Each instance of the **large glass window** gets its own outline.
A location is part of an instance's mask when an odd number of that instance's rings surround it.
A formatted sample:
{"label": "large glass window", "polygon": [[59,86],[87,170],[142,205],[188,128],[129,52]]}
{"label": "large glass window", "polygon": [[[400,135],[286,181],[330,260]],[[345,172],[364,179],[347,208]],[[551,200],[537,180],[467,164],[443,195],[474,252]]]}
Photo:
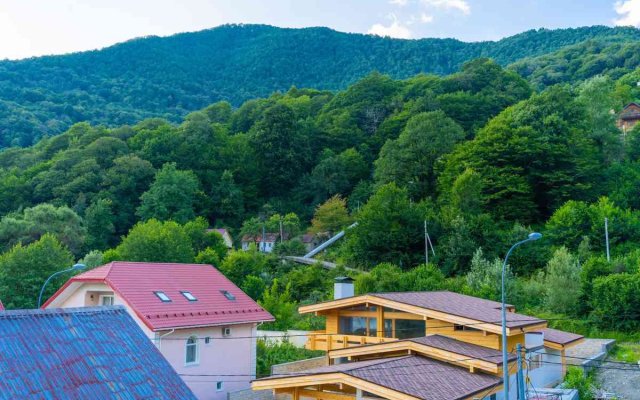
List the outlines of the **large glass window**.
{"label": "large glass window", "polygon": [[185,364],[194,364],[198,362],[198,346],[197,337],[192,336],[187,339],[186,343],[185,360]]}
{"label": "large glass window", "polygon": [[384,337],[387,338],[393,338],[393,320],[389,319],[385,319],[384,322]]}
{"label": "large glass window", "polygon": [[408,320],[396,319],[395,324],[396,338],[403,339],[421,337],[425,336],[426,325],[424,320]]}
{"label": "large glass window", "polygon": [[342,334],[355,335],[366,336],[367,332],[366,331],[367,326],[365,317],[339,317],[339,333]]}

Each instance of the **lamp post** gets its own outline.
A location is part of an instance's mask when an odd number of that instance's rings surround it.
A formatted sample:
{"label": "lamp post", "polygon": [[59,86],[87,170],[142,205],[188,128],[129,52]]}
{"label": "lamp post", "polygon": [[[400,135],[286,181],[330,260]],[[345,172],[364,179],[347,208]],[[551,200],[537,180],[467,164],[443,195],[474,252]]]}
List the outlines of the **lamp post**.
{"label": "lamp post", "polygon": [[508,259],[511,253],[515,248],[524,243],[537,240],[541,238],[542,234],[536,232],[530,233],[527,239],[517,242],[510,248],[505,257],[502,268],[501,297],[502,295],[501,314],[502,336],[502,348],[503,372],[504,400],[509,400],[509,382],[508,359],[507,345],[506,324],[506,305],[505,301],[506,295],[505,285],[506,273],[506,267]]}
{"label": "lamp post", "polygon": [[47,278],[47,279],[43,285],[39,294],[38,301],[38,309],[39,307],[40,309],[42,296],[46,286],[51,279],[56,276],[67,272],[75,271],[84,269],[87,267],[83,264],[79,264],[79,263],[74,265],[70,268],[60,271],[56,272]]}

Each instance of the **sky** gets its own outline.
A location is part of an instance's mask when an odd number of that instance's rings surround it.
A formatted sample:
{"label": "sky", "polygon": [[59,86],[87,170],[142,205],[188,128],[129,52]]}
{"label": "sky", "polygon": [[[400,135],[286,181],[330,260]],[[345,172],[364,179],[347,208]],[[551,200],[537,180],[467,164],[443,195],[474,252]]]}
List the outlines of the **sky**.
{"label": "sky", "polygon": [[228,23],[258,23],[286,27],[326,26],[339,31],[365,33],[409,39],[432,37],[451,37],[466,41],[495,40],[534,28],[558,28],[594,25],[629,25],[640,27],[640,0],[0,0],[0,59],[15,59],[101,48],[136,37],[152,35],[167,36],[175,33],[201,30]]}

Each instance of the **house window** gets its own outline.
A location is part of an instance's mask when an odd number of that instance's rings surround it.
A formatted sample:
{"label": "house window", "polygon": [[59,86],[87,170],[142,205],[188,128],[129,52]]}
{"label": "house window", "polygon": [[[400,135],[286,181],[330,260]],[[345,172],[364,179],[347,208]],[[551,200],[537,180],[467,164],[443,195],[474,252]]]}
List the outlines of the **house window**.
{"label": "house window", "polygon": [[204,342],[204,343],[208,345],[209,343],[210,345],[211,338],[209,337],[205,337]]}
{"label": "house window", "polygon": [[163,302],[171,302],[171,300],[164,292],[160,291],[154,291],[154,294]]}
{"label": "house window", "polygon": [[100,305],[105,306],[109,306],[114,305],[114,296],[112,295],[100,295],[99,299],[100,301]]}
{"label": "house window", "polygon": [[222,391],[223,389],[223,383],[222,381],[218,381],[216,384],[216,391]]}
{"label": "house window", "polygon": [[195,301],[197,301],[197,299],[191,292],[187,291],[181,291],[181,294],[188,300],[192,302]]}
{"label": "house window", "polygon": [[223,327],[222,330],[222,336],[225,337],[231,336],[231,328],[229,327]]}
{"label": "house window", "polygon": [[400,339],[404,339],[420,337],[425,336],[426,326],[424,320],[413,320],[395,319],[395,326],[396,338]]}
{"label": "house window", "polygon": [[187,339],[186,343],[185,354],[185,365],[198,364],[198,346],[197,337],[192,336]]}
{"label": "house window", "polygon": [[221,290],[220,292],[229,300],[233,301],[237,298],[232,294],[230,293],[226,290]]}
{"label": "house window", "polygon": [[529,368],[533,370],[534,369],[541,367],[542,363],[542,354],[540,353],[531,353],[530,355],[529,364]]}

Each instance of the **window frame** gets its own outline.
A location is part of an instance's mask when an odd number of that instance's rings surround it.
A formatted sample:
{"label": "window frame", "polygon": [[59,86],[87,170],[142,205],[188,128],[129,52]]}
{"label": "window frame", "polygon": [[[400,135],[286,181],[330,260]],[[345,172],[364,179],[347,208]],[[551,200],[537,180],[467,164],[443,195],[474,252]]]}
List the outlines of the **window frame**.
{"label": "window frame", "polygon": [[216,391],[219,392],[223,391],[224,389],[224,382],[222,381],[217,381],[216,384]]}
{"label": "window frame", "polygon": [[153,291],[154,295],[164,303],[172,302],[171,298],[163,291]]}
{"label": "window frame", "polygon": [[189,291],[180,291],[180,292],[183,296],[186,299],[190,302],[195,302],[199,300]]}
{"label": "window frame", "polygon": [[[111,306],[115,305],[115,297],[113,294],[105,295],[107,294],[103,294],[99,295],[99,305],[102,306]],[[106,298],[110,298],[111,300],[111,304],[104,304],[104,299]]]}
{"label": "window frame", "polygon": [[[189,366],[198,365],[200,360],[199,357],[199,349],[198,338],[194,335],[188,337],[185,343],[185,366]],[[194,360],[189,362],[188,358],[189,354],[189,350],[192,346],[194,349]]]}

